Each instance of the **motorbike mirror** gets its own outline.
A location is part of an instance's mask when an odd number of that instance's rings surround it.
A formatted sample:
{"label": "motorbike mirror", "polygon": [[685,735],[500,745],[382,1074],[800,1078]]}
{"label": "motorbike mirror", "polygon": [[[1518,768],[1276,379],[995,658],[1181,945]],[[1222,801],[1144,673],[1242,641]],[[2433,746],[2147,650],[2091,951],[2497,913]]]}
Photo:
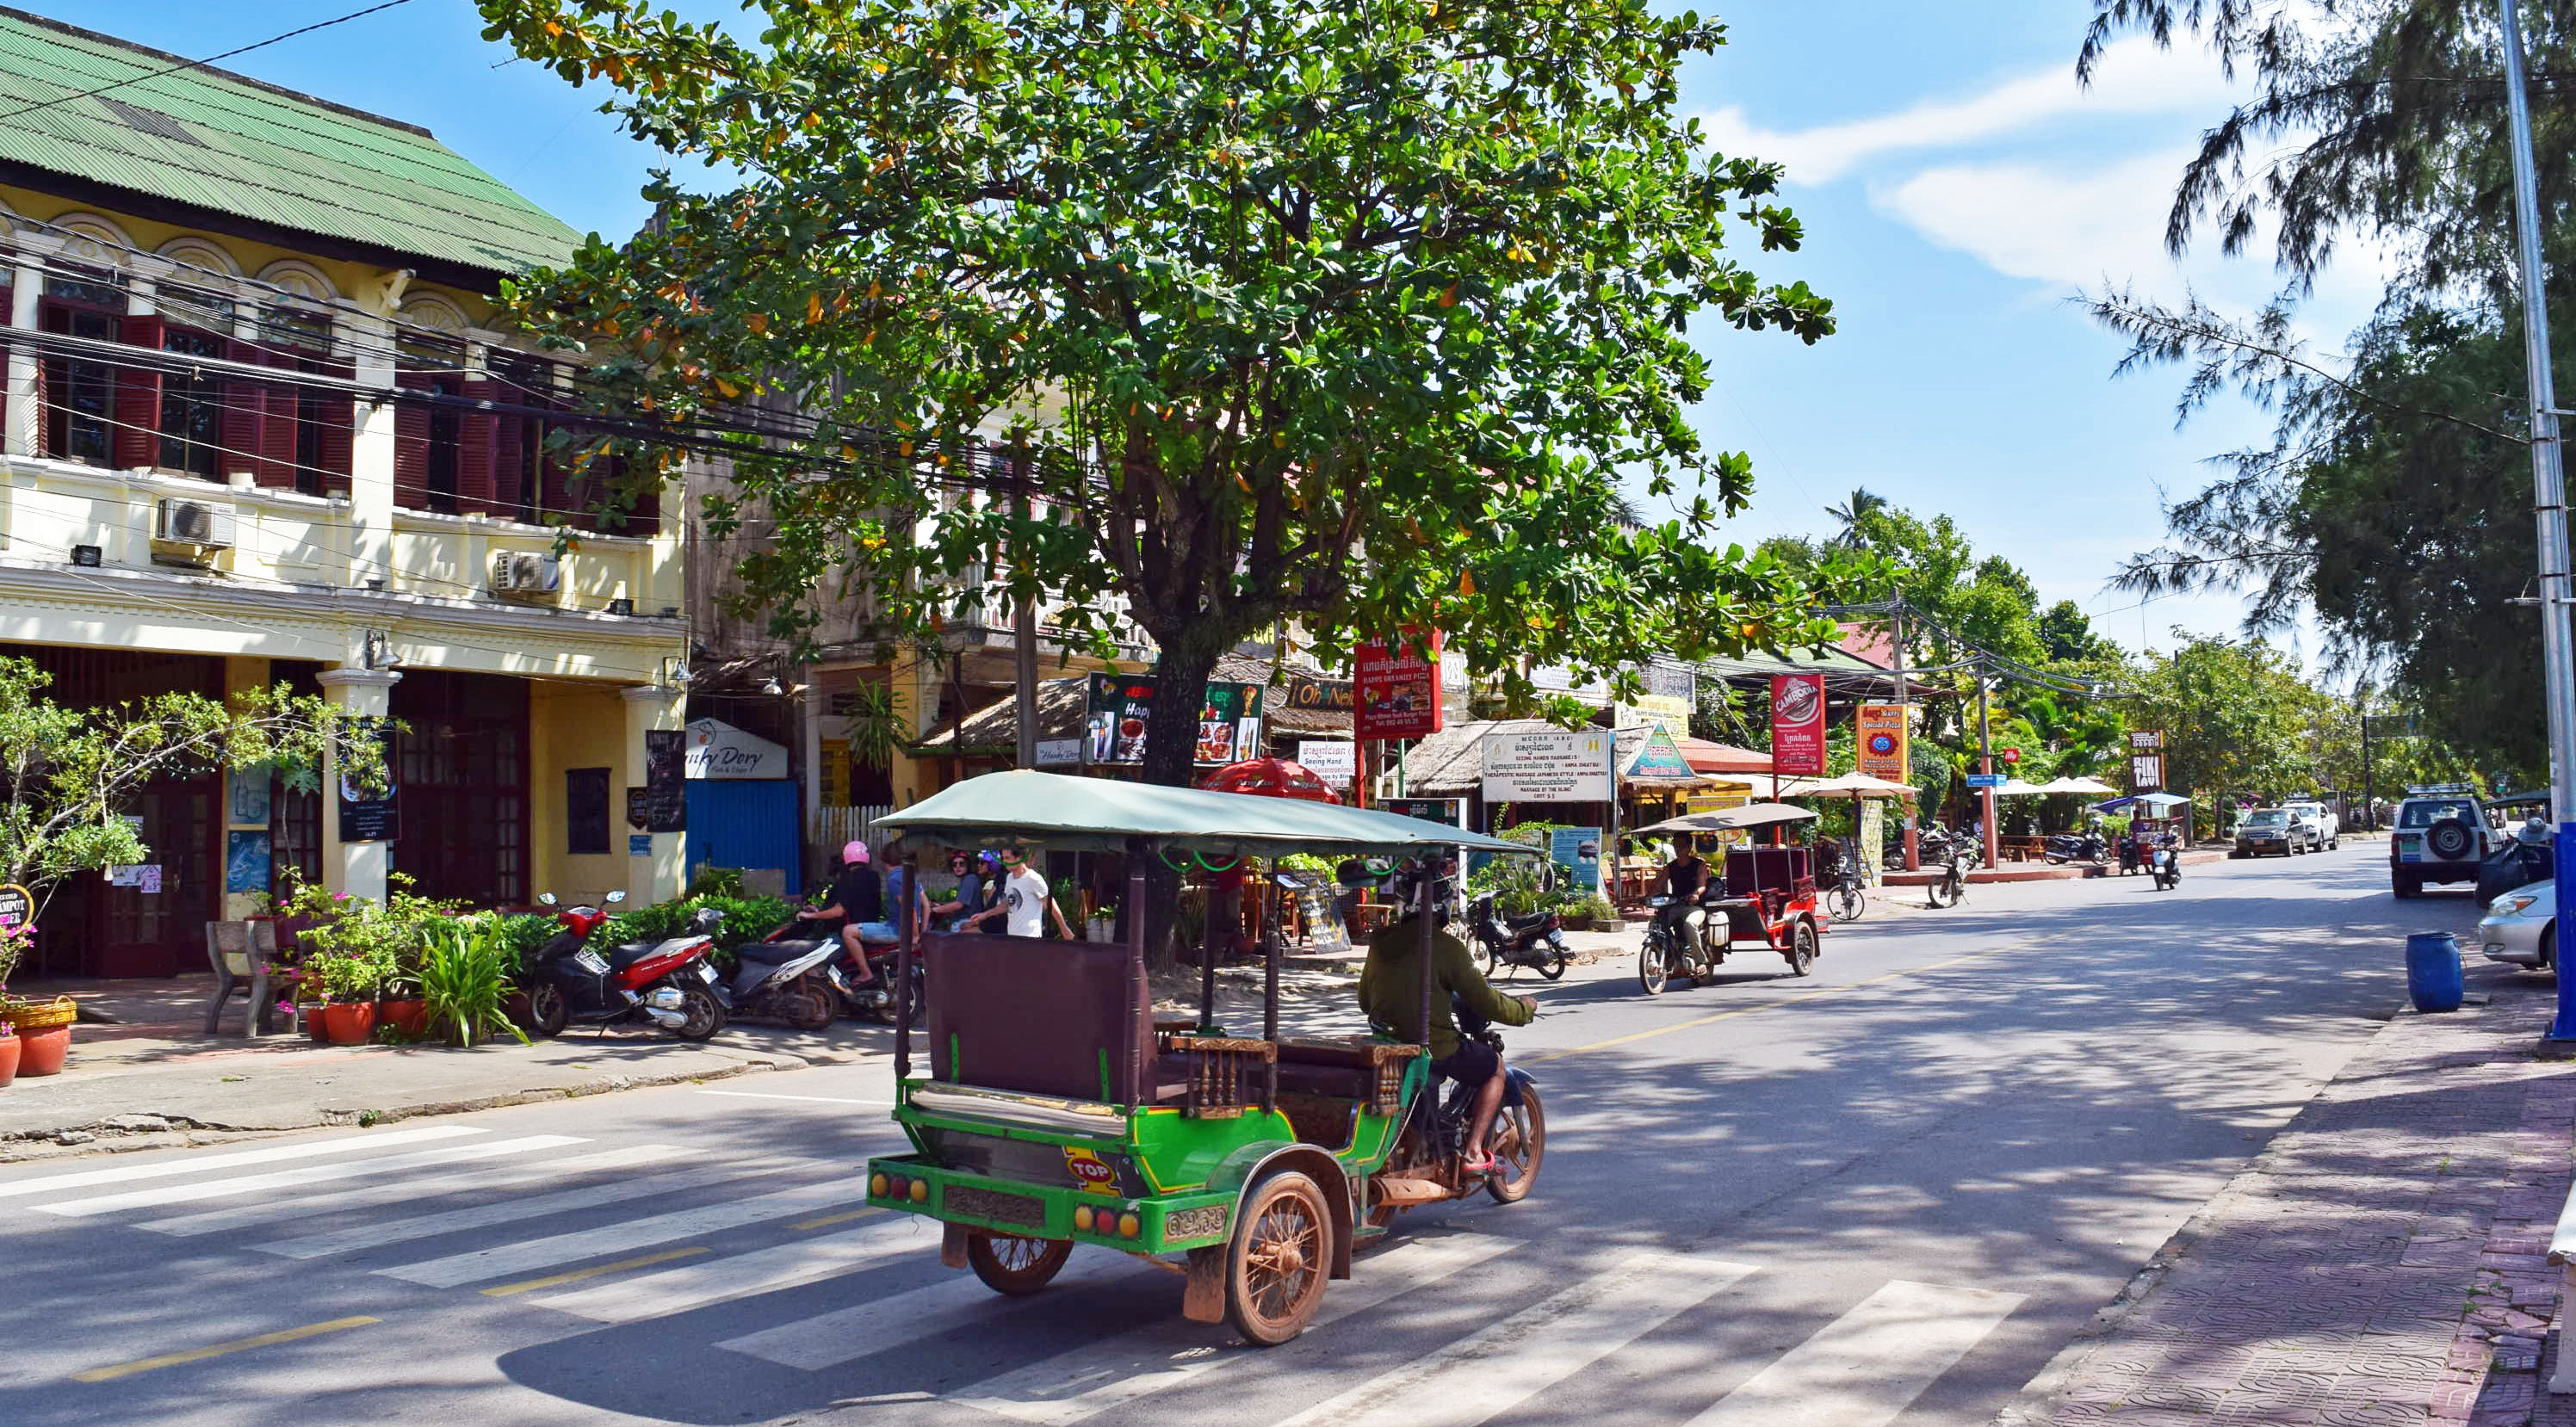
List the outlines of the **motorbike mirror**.
{"label": "motorbike mirror", "polygon": [[558,900],[556,895],[550,892],[542,892],[538,894],[537,901],[542,905],[550,907],[558,905]]}
{"label": "motorbike mirror", "polygon": [[624,890],[610,890],[605,897],[605,902],[609,904],[621,903],[627,898]]}

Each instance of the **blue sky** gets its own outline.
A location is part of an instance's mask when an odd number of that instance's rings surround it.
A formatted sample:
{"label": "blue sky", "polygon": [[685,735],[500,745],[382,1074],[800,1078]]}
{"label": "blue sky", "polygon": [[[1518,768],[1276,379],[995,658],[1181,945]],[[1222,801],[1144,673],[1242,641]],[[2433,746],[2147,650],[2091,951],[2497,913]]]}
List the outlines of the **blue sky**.
{"label": "blue sky", "polygon": [[[1929,7],[1915,0],[1769,1],[1713,11],[1731,27],[1731,44],[1687,74],[1684,100],[1725,150],[1780,160],[1809,239],[1800,254],[1743,256],[1765,278],[1803,278],[1836,301],[1841,332],[1810,349],[1778,335],[1712,330],[1703,338],[1721,381],[1695,416],[1712,445],[1748,451],[1756,465],[1757,503],[1727,533],[1738,540],[1831,528],[1823,509],[1863,485],[1917,511],[1951,513],[1979,546],[2021,564],[2047,599],[2074,598],[2123,644],[2166,646],[2169,626],[2226,632],[2238,616],[2232,596],[2146,605],[2102,587],[2115,563],[2158,537],[2160,493],[2196,490],[2208,455],[2257,439],[2269,423],[2242,403],[2225,403],[2175,431],[2171,374],[2110,379],[2121,346],[2066,300],[2107,278],[2170,299],[2190,288],[2229,307],[2247,308],[2272,290],[2268,260],[2167,259],[2160,246],[2164,209],[2182,159],[2228,99],[2213,65],[2198,53],[2164,56],[2127,41],[2088,93],[2075,86],[2071,65],[2090,7],[2075,0],[1981,0]],[[416,123],[579,228],[620,234],[644,217],[635,189],[654,155],[623,137],[583,93],[483,42],[467,0],[413,0],[410,4],[227,62],[250,75]],[[355,0],[15,0],[25,7],[192,58],[360,8]],[[2375,295],[2366,266],[2330,276],[2310,308],[2312,334],[2334,349]]]}

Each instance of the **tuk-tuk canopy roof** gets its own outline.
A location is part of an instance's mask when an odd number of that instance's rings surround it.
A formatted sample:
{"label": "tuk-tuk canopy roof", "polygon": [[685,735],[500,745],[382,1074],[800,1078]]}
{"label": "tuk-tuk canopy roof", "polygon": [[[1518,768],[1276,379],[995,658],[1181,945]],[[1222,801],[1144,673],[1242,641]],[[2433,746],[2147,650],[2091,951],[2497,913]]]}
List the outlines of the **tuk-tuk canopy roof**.
{"label": "tuk-tuk canopy roof", "polygon": [[1753,803],[1737,807],[1685,815],[1634,830],[1634,836],[1714,832],[1745,829],[1775,824],[1813,820],[1819,816],[1815,811],[1778,803]]}
{"label": "tuk-tuk canopy roof", "polygon": [[877,827],[924,841],[964,848],[1019,838],[1057,850],[1121,851],[1131,838],[1204,854],[1267,857],[1292,853],[1407,856],[1446,846],[1532,856],[1535,849],[1446,825],[1380,812],[1305,801],[1013,769],[968,779],[876,822]]}

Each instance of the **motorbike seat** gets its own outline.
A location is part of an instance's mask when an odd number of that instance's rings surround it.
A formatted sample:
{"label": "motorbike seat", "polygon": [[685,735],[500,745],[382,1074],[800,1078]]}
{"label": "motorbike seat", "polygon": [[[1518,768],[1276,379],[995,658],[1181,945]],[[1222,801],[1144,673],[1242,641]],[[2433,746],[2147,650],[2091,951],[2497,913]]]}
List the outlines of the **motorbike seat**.
{"label": "motorbike seat", "polygon": [[771,965],[782,964],[806,955],[824,943],[816,939],[745,943],[736,950],[743,962]]}
{"label": "motorbike seat", "polygon": [[618,946],[609,953],[608,960],[612,969],[621,971],[667,947],[682,945],[698,940],[699,938],[682,936],[663,940],[633,942]]}

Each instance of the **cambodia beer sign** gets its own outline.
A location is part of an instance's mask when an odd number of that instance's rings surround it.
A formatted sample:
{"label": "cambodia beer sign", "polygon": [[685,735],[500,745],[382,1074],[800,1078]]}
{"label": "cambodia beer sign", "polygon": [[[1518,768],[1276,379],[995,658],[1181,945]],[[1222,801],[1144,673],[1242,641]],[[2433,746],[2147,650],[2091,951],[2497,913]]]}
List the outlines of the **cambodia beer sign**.
{"label": "cambodia beer sign", "polygon": [[1824,677],[1820,674],[1775,675],[1771,682],[1771,716],[1773,771],[1776,775],[1822,777],[1826,771]]}
{"label": "cambodia beer sign", "polygon": [[1908,727],[1906,706],[1891,704],[1864,704],[1857,709],[1856,770],[1862,774],[1896,782],[1908,782]]}
{"label": "cambodia beer sign", "polygon": [[1440,632],[1409,629],[1396,640],[1376,639],[1361,644],[1354,654],[1355,736],[1362,740],[1410,739],[1428,736],[1441,730]]}

